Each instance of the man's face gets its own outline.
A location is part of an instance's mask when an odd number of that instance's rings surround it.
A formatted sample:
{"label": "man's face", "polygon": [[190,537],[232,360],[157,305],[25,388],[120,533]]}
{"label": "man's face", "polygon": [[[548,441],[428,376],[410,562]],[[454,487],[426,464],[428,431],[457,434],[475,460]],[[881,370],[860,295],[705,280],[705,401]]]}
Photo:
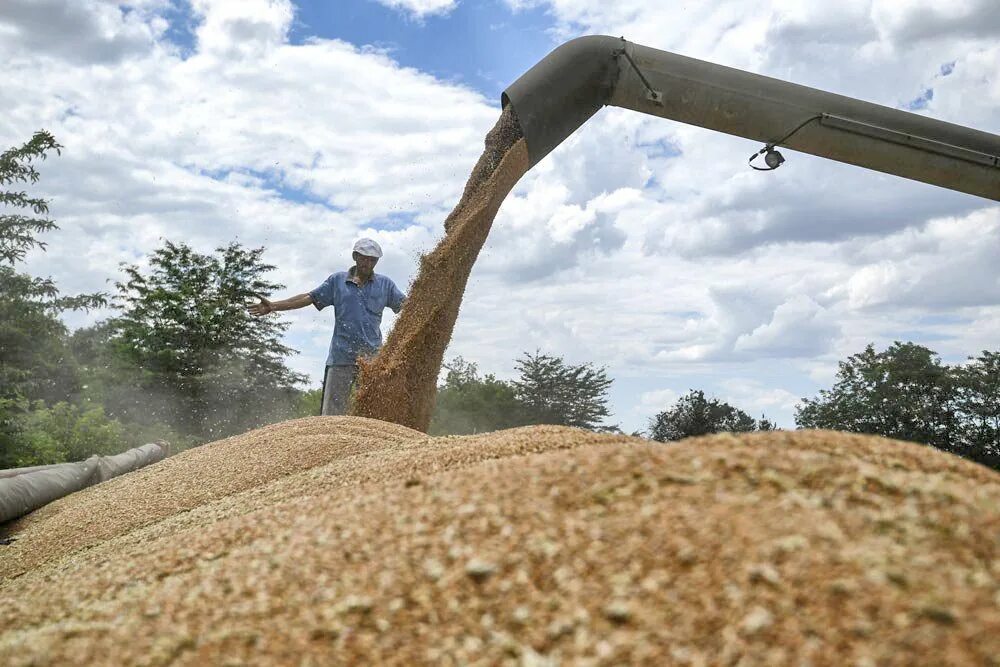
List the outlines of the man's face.
{"label": "man's face", "polygon": [[378,261],[379,258],[371,257],[354,252],[353,254],[353,258],[356,264],[358,273],[361,277],[366,278],[370,277],[372,275],[374,268]]}

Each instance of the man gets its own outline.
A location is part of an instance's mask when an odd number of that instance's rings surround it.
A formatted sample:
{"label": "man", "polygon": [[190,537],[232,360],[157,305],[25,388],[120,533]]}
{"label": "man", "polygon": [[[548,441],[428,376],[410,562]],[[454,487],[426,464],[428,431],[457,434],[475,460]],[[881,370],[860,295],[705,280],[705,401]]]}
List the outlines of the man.
{"label": "man", "polygon": [[262,316],[271,312],[298,309],[312,304],[319,310],[331,305],[334,307],[335,325],[325,368],[321,415],[341,415],[346,413],[351,390],[358,371],[357,357],[374,355],[382,344],[380,327],[383,310],[388,307],[398,314],[405,296],[388,277],[374,273],[374,267],[383,253],[380,247],[373,239],[363,238],[355,243],[352,254],[355,265],[348,270],[332,274],[318,287],[308,293],[273,302],[261,297],[261,302],[250,307],[251,315]]}

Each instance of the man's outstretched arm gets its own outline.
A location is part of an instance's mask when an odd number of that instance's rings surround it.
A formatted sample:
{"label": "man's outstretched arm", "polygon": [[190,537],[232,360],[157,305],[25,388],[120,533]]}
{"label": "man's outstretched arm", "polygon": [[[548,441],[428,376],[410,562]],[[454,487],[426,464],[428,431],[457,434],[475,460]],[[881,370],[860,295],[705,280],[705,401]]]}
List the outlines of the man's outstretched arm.
{"label": "man's outstretched arm", "polygon": [[275,301],[270,301],[262,296],[258,296],[260,303],[249,306],[249,312],[255,316],[261,316],[272,312],[299,309],[314,304],[313,297],[308,293],[304,293],[286,299]]}

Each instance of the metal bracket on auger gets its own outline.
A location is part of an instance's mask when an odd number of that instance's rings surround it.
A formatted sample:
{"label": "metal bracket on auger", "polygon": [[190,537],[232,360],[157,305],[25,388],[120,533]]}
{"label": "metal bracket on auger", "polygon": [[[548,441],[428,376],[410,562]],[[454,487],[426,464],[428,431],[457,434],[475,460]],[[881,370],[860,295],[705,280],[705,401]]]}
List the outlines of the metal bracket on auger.
{"label": "metal bracket on auger", "polygon": [[654,89],[646,77],[635,62],[627,50],[627,40],[621,36],[622,46],[611,53],[615,57],[624,56],[641,80],[647,91],[646,98],[658,105],[663,106],[663,92]]}

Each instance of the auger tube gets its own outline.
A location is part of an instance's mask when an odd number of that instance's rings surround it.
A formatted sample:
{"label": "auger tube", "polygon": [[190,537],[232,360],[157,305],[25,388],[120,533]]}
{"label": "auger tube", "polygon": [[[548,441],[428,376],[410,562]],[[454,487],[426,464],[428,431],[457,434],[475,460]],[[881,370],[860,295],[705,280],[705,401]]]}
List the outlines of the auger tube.
{"label": "auger tube", "polygon": [[847,97],[659,50],[607,36],[585,36],[559,46],[506,89],[501,97],[503,106],[512,105],[522,127],[532,167],[605,105],[617,106],[750,139],[762,145],[776,145],[994,200],[1000,202],[1000,136],[990,133]]}

